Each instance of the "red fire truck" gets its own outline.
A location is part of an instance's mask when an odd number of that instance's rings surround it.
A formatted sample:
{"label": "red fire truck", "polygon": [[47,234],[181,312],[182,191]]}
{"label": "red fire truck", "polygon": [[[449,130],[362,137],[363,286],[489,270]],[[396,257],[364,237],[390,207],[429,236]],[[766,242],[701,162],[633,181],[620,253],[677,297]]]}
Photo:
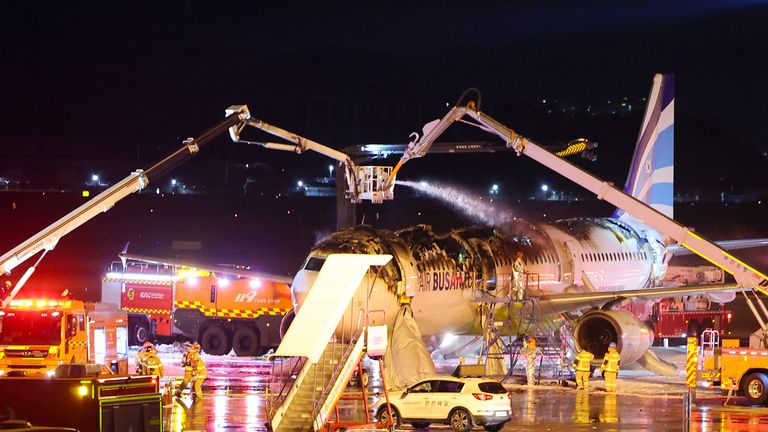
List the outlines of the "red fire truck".
{"label": "red fire truck", "polygon": [[698,337],[704,329],[715,329],[721,334],[729,334],[732,312],[728,310],[721,304],[714,303],[705,297],[699,296],[671,298],[663,299],[653,306],[652,319],[654,323],[655,340],[659,341],[665,338],[675,338]]}
{"label": "red fire truck", "polygon": [[133,344],[140,344],[147,340],[162,338],[181,337],[199,341],[204,351],[209,354],[222,355],[233,349],[238,356],[260,355],[279,345],[281,320],[292,308],[288,283],[277,276],[268,278],[255,277],[231,277],[233,273],[245,273],[238,270],[201,270],[166,264],[126,259],[124,267],[122,262],[113,262],[102,282],[102,302],[116,303],[128,313],[129,341]]}

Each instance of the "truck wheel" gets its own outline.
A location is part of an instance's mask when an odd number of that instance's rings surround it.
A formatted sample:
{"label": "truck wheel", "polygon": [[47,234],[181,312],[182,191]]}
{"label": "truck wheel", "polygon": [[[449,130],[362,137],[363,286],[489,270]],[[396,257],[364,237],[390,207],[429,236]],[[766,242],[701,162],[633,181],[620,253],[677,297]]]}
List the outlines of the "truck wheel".
{"label": "truck wheel", "polygon": [[243,357],[254,356],[258,354],[260,350],[259,336],[253,328],[245,327],[238,327],[234,333],[232,343],[235,353],[239,356]]}
{"label": "truck wheel", "polygon": [[136,343],[136,345],[142,346],[149,338],[149,330],[146,321],[138,321],[134,326],[132,332],[132,337]]}
{"label": "truck wheel", "polygon": [[228,353],[231,348],[227,334],[224,329],[216,325],[211,325],[204,330],[200,339],[200,344],[203,351],[208,354],[213,355],[224,355]]}
{"label": "truck wheel", "polygon": [[749,375],[744,381],[743,388],[745,398],[750,405],[765,405],[768,400],[768,376],[761,372],[756,372]]}

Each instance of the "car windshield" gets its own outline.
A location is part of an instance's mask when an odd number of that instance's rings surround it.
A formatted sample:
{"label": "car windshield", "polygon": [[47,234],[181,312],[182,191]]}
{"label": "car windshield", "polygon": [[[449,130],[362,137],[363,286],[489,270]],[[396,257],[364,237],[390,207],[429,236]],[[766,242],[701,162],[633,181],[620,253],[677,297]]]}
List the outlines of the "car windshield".
{"label": "car windshield", "polygon": [[61,320],[57,313],[53,317],[51,312],[45,311],[12,311],[0,316],[0,344],[13,345],[32,345],[36,344],[49,345],[58,345],[61,341]]}
{"label": "car windshield", "polygon": [[498,382],[483,382],[478,384],[479,389],[484,393],[499,394],[507,393],[507,390]]}

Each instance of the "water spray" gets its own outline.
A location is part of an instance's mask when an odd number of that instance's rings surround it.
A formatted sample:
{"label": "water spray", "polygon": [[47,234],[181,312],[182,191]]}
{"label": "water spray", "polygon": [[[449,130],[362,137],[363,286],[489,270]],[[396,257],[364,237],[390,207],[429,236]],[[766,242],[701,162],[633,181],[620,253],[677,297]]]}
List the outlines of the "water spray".
{"label": "water spray", "polygon": [[467,190],[452,186],[438,183],[431,183],[423,181],[419,182],[397,180],[396,184],[412,188],[444,202],[454,209],[476,222],[480,222],[486,225],[496,227],[501,227],[511,222],[515,219],[511,210],[500,205],[482,199],[475,194]]}

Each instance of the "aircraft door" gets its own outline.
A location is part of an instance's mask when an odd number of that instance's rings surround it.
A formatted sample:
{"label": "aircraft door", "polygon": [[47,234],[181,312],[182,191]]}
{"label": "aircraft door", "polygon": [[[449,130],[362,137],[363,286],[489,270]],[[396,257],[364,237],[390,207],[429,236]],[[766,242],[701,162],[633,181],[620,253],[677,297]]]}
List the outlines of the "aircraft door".
{"label": "aircraft door", "polygon": [[562,264],[562,280],[567,285],[573,285],[582,279],[580,277],[582,270],[580,257],[579,259],[580,248],[576,242],[569,240],[563,244],[566,253],[563,254],[565,258],[564,262]]}

